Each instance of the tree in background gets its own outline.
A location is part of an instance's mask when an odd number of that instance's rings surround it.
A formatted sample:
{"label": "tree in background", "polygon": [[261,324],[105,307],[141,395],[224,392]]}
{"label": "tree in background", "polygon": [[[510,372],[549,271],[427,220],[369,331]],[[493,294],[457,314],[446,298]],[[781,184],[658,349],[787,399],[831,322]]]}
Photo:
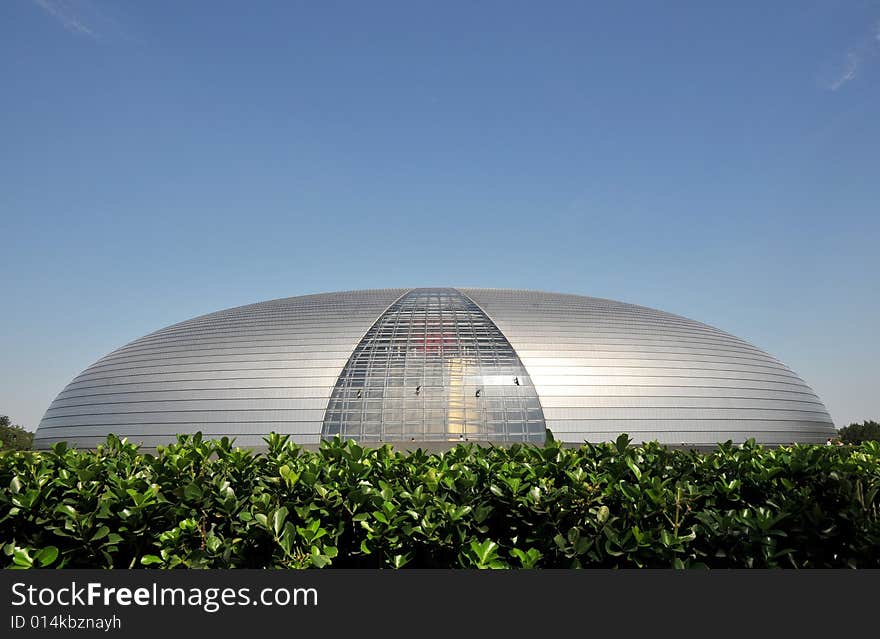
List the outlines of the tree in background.
{"label": "tree in background", "polygon": [[30,450],[34,434],[17,425],[12,425],[9,417],[5,415],[0,415],[0,450]]}
{"label": "tree in background", "polygon": [[880,441],[880,423],[866,420],[864,423],[854,423],[839,430],[840,439],[845,443],[852,444],[859,444],[865,441]]}

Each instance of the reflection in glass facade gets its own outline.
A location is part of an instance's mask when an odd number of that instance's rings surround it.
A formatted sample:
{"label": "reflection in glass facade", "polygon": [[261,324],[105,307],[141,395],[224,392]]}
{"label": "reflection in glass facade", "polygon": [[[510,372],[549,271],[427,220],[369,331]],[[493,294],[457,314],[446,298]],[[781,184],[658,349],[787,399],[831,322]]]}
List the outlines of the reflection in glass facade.
{"label": "reflection in glass facade", "polygon": [[333,390],[323,422],[322,438],[338,436],[362,441],[448,441],[469,440],[544,442],[545,424],[542,408],[531,380],[514,350],[499,329],[473,301],[456,289],[438,289],[414,289],[402,296],[373,325],[355,349],[341,373]]}

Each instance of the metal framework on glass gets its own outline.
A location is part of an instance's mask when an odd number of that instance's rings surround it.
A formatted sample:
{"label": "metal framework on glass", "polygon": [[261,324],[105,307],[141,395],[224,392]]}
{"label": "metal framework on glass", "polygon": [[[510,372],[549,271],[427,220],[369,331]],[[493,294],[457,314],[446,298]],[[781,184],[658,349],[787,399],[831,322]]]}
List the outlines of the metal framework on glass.
{"label": "metal framework on glass", "polygon": [[444,288],[412,289],[391,305],[369,330],[355,349],[336,382],[324,418],[321,438],[340,437],[360,441],[448,441],[469,440],[543,442],[545,435],[545,423],[542,408],[533,384],[520,359],[500,330],[472,300],[456,289]]}

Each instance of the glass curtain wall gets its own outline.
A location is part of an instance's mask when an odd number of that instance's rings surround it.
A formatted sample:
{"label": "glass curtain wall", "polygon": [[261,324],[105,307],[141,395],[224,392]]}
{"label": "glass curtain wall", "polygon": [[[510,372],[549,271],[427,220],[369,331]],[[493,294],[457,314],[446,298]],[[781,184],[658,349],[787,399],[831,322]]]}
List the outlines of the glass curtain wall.
{"label": "glass curtain wall", "polygon": [[326,410],[322,431],[322,438],[340,437],[360,441],[457,441],[474,440],[541,443],[545,439],[545,424],[542,409],[534,387],[518,356],[499,329],[471,299],[455,289],[413,289],[392,305],[369,330],[355,349],[339,377]]}

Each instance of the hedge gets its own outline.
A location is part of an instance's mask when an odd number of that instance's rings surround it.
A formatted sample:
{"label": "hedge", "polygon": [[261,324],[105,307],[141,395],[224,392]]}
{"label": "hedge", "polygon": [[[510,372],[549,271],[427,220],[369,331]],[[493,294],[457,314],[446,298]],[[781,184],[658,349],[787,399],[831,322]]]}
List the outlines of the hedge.
{"label": "hedge", "polygon": [[237,448],[231,440],[205,441],[198,433],[149,454],[112,435],[94,451],[73,450],[60,443],[47,452],[11,452],[0,456],[0,541],[4,565],[13,568],[179,568],[385,568],[585,568],[880,567],[880,444],[871,441],[858,446],[795,446],[770,450],[750,441],[739,447],[728,442],[707,453],[668,449],[654,442],[633,447],[624,434],[614,443],[567,448],[551,441],[545,446],[481,447],[466,443],[441,454],[398,452],[388,446],[371,449],[337,439],[309,452],[289,442],[286,436],[270,435],[263,455]]}

